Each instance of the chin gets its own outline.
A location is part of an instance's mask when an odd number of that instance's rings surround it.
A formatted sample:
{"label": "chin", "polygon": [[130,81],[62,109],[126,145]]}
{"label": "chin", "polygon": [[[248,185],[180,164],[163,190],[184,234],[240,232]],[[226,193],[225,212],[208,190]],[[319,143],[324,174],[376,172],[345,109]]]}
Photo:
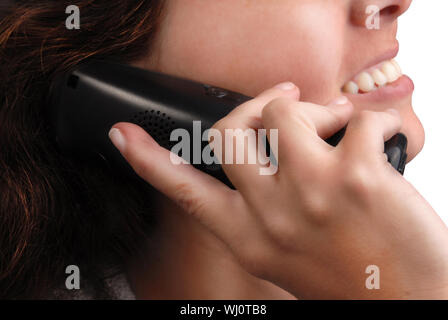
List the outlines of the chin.
{"label": "chin", "polygon": [[413,159],[420,153],[423,148],[425,141],[425,133],[424,128],[411,106],[407,110],[401,111],[401,113],[403,120],[403,126],[401,132],[407,136],[408,140],[408,146],[407,151],[408,157],[407,162],[409,162]]}
{"label": "chin", "polygon": [[407,152],[408,156],[407,163],[415,158],[422,149],[425,141],[425,134],[423,126],[415,113],[412,106],[412,96],[414,89],[414,85],[411,79],[404,75],[397,80],[379,89],[363,94],[356,94],[344,93],[352,102],[358,110],[364,110],[383,111],[389,108],[393,108],[400,112],[403,122],[401,132],[406,135],[408,142]]}

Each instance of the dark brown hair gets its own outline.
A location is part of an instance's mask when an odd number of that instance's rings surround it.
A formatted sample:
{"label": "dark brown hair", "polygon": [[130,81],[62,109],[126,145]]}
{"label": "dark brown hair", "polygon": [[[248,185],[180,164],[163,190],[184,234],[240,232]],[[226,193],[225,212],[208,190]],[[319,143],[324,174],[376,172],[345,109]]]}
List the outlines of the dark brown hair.
{"label": "dark brown hair", "polygon": [[[126,181],[112,174],[100,165],[86,165],[65,157],[58,152],[48,135],[48,126],[44,115],[45,97],[51,80],[57,75],[89,59],[106,59],[127,63],[137,60],[148,54],[163,12],[163,0],[73,0],[69,2],[58,0],[23,0],[12,2],[7,9],[3,8],[0,25],[0,298],[14,299],[21,298],[47,298],[55,288],[64,287],[66,266],[72,264],[79,266],[83,280],[93,284],[99,298],[108,297],[102,285],[100,275],[105,263],[120,267],[127,258],[137,250],[153,222],[150,213],[151,204],[150,187],[142,184]],[[66,15],[65,10],[67,5],[78,5],[81,15],[81,26],[79,30],[68,30],[65,25]]]}

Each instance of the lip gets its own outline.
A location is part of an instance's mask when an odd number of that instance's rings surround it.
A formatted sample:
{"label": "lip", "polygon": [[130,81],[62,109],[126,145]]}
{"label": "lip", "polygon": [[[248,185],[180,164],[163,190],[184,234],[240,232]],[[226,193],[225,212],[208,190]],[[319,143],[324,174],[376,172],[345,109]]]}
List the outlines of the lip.
{"label": "lip", "polygon": [[403,74],[399,79],[383,87],[377,89],[377,90],[362,94],[354,94],[342,93],[348,98],[353,101],[362,102],[374,102],[389,101],[398,100],[408,96],[414,91],[414,84],[411,78]]}
{"label": "lip", "polygon": [[394,59],[398,54],[399,50],[399,45],[398,41],[396,41],[394,46],[390,49],[379,56],[375,57],[375,59],[371,61],[364,66],[360,69],[354,74],[353,74],[351,78],[347,80],[344,84],[351,80],[352,79],[363,71],[368,70],[376,66],[377,66],[383,62]]}
{"label": "lip", "polygon": [[[362,102],[380,102],[386,100],[397,100],[409,96],[414,90],[414,84],[411,78],[403,74],[399,79],[382,87],[368,93],[358,94],[341,93],[346,96],[351,100]],[[352,76],[352,79],[363,71],[373,69],[371,68],[377,67],[383,62],[394,59],[398,55],[399,49],[399,43],[396,39],[394,46],[368,63],[362,68],[357,71],[357,73]]]}

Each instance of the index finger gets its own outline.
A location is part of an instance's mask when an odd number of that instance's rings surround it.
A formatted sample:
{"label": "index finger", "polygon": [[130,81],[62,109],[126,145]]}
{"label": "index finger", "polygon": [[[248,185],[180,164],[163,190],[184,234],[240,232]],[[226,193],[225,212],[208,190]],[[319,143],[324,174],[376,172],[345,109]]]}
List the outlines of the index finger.
{"label": "index finger", "polygon": [[274,87],[267,90],[263,92],[253,99],[248,101],[237,107],[230,113],[228,115],[229,118],[236,118],[247,116],[245,115],[257,116],[261,119],[261,114],[264,107],[270,102],[275,99],[279,97],[283,97],[287,96],[293,99],[298,100],[300,99],[300,90],[294,83],[290,82],[286,82],[278,84]]}

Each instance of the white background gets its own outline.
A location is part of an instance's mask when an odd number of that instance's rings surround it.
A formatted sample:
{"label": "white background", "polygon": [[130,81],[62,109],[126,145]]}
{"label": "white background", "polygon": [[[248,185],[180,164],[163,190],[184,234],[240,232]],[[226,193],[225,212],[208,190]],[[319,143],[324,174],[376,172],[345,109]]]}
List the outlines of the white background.
{"label": "white background", "polygon": [[448,141],[448,0],[414,0],[410,9],[399,20],[399,27],[398,38],[400,42],[400,52],[397,59],[405,74],[409,75],[415,82],[416,88],[414,95],[414,109],[424,125],[426,133],[426,143],[423,150],[406,168],[405,177],[414,185],[433,207],[448,226],[448,153],[447,149]]}

